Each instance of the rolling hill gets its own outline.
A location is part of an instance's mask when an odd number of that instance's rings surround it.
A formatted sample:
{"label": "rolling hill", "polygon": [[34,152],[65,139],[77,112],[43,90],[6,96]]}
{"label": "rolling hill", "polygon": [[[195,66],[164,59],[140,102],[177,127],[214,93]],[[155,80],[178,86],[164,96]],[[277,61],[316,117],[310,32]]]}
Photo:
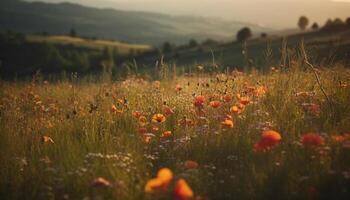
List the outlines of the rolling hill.
{"label": "rolling hill", "polygon": [[165,41],[170,41],[174,43],[183,43],[187,42],[192,38],[199,40],[210,38],[217,40],[226,40],[234,38],[236,32],[244,26],[248,26],[256,33],[272,30],[267,28],[252,24],[230,21],[226,21],[215,18],[211,18],[187,16],[174,16],[156,13],[93,8],[70,3],[63,3],[57,4],[37,2],[25,2],[14,0],[0,0],[0,30],[11,30],[26,33],[34,33],[47,32],[50,34],[59,35],[66,34],[73,28],[82,36],[95,37],[109,39],[113,39],[130,43],[143,43],[159,45]]}
{"label": "rolling hill", "polygon": [[98,40],[86,39],[77,37],[73,37],[62,35],[49,36],[33,35],[30,35],[26,36],[28,42],[37,43],[50,43],[58,45],[72,45],[78,47],[91,49],[102,50],[106,48],[113,49],[117,50],[119,54],[127,54],[132,50],[138,51],[140,52],[150,50],[152,47],[148,45],[134,44],[122,43],[122,42],[106,40]]}
{"label": "rolling hill", "polygon": [[[169,53],[154,55],[147,54],[139,56],[135,59],[137,63],[146,67],[154,65],[154,61],[163,57],[164,62],[172,65],[192,67],[199,63],[208,66],[212,66],[213,62],[217,65],[225,69],[225,67],[242,69],[245,65],[261,69],[273,65],[277,66],[283,64],[290,65],[289,60],[298,56],[298,49],[302,38],[304,38],[307,50],[314,63],[320,65],[334,64],[340,62],[346,66],[350,64],[350,25],[343,24],[330,29],[321,29],[317,31],[311,31],[294,33],[287,35],[271,35],[264,38],[254,38],[247,41],[245,50],[247,59],[244,57],[241,43],[236,41],[205,45],[200,45],[190,48],[180,48],[174,49]],[[288,53],[285,63],[281,59],[283,51]],[[283,50],[285,45],[286,51]]]}

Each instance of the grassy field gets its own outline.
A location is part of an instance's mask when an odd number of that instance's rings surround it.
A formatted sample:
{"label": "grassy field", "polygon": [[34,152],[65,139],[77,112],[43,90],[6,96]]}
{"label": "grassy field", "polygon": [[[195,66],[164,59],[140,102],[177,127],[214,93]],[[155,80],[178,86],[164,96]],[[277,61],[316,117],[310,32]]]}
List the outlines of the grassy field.
{"label": "grassy field", "polygon": [[0,164],[0,199],[181,199],[350,199],[350,70],[340,66],[317,69],[321,86],[316,80],[313,72],[300,63],[295,62],[289,69],[272,68],[270,73],[265,74],[255,71],[244,73],[237,71],[207,75],[201,72],[203,66],[198,66],[196,73],[178,77],[174,75],[155,81],[132,77],[120,82],[102,81],[98,83],[75,77],[71,79],[53,83],[45,81],[40,77],[34,77],[33,82],[0,82]]}
{"label": "grassy field", "polygon": [[107,48],[116,49],[118,50],[118,53],[124,54],[128,54],[131,50],[143,52],[151,49],[151,46],[148,45],[134,44],[123,43],[118,41],[103,40],[97,39],[99,40],[91,40],[85,39],[78,37],[73,37],[60,35],[54,36],[46,36],[32,35],[28,35],[27,38],[28,41],[31,42],[41,43],[44,42],[62,45],[73,45],[77,47],[80,47],[93,49],[102,50],[107,47]]}

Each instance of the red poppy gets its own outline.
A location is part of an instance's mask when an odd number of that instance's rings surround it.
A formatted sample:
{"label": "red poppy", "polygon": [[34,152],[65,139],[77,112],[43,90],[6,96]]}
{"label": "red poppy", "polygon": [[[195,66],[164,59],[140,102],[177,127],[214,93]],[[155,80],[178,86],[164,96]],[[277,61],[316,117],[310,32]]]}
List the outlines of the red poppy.
{"label": "red poppy", "polygon": [[271,130],[270,130],[263,131],[262,136],[262,137],[259,142],[257,142],[254,146],[254,150],[259,152],[260,151],[264,151],[269,150],[279,143],[281,139],[282,139],[280,134],[278,132]]}
{"label": "red poppy", "polygon": [[232,100],[232,96],[227,94],[223,96],[223,100],[227,103],[231,101]]}
{"label": "red poppy", "polygon": [[196,96],[194,101],[194,105],[197,107],[202,107],[203,106],[205,101],[205,97],[201,95],[197,96]]}
{"label": "red poppy", "polygon": [[210,104],[211,107],[216,108],[220,107],[221,106],[221,102],[219,101],[211,101]]}
{"label": "red poppy", "polygon": [[305,146],[315,147],[320,146],[324,144],[324,138],[321,136],[317,134],[313,133],[307,133],[302,136],[302,144]]}
{"label": "red poppy", "polygon": [[186,162],[185,160],[184,167],[187,169],[194,169],[198,168],[199,164],[196,162],[191,160],[187,160]]}
{"label": "red poppy", "polygon": [[174,113],[173,109],[167,106],[165,106],[164,109],[164,114],[168,116],[174,114]]}

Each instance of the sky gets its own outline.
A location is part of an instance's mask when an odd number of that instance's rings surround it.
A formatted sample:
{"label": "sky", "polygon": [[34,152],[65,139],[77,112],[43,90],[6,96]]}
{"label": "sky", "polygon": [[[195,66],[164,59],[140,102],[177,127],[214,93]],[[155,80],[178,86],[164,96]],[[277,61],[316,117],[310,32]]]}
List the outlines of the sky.
{"label": "sky", "polygon": [[67,1],[95,7],[106,8],[111,8],[127,10],[147,11],[164,13],[174,15],[192,15],[208,17],[219,17],[227,20],[247,22],[278,29],[291,28],[295,27],[298,19],[301,15],[307,15],[311,22],[317,22],[322,25],[329,18],[333,18],[338,17],[344,19],[350,16],[350,0],[26,0],[29,1],[36,1],[59,2]]}

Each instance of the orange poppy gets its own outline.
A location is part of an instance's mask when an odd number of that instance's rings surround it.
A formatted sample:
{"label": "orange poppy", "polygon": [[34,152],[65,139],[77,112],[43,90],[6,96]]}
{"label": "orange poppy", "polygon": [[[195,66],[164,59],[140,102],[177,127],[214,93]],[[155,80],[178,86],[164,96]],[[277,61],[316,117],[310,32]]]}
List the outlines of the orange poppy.
{"label": "orange poppy", "polygon": [[304,146],[308,146],[313,147],[320,146],[324,144],[324,138],[321,136],[317,134],[313,133],[307,133],[302,136],[302,143]]}
{"label": "orange poppy", "polygon": [[157,123],[161,123],[165,121],[166,119],[166,117],[162,114],[155,114],[154,116],[153,114],[152,121],[152,122]]}
{"label": "orange poppy", "polygon": [[144,187],[145,192],[151,193],[157,191],[166,189],[166,188],[170,182],[173,178],[173,174],[171,170],[167,168],[163,168],[158,171],[157,176],[156,178],[151,179],[146,183],[145,188]]}
{"label": "orange poppy", "polygon": [[263,131],[262,136],[262,137],[259,142],[258,142],[254,145],[254,149],[257,151],[264,151],[268,150],[272,148],[279,143],[282,138],[280,134],[278,132],[271,130],[270,130]]}
{"label": "orange poppy", "polygon": [[134,111],[133,113],[132,111],[132,116],[138,119],[139,118],[142,116],[142,112],[138,111]]}
{"label": "orange poppy", "polygon": [[330,137],[332,138],[331,139],[334,144],[339,144],[344,142],[345,138],[344,136],[340,135],[334,135]]}
{"label": "orange poppy", "polygon": [[162,133],[161,137],[164,138],[168,138],[172,136],[172,132],[170,131],[166,131]]}
{"label": "orange poppy", "polygon": [[157,178],[153,178],[153,179],[148,180],[146,184],[144,190],[146,190],[144,191],[148,193],[152,193],[154,192],[162,189],[164,185],[163,184],[162,180],[161,180]]}
{"label": "orange poppy", "polygon": [[194,194],[192,190],[185,180],[183,179],[179,179],[176,183],[173,193],[176,199],[181,200],[187,200],[193,198]]}
{"label": "orange poppy", "polygon": [[216,108],[220,107],[221,106],[221,102],[219,101],[212,101],[209,103],[211,107]]}
{"label": "orange poppy", "polygon": [[266,88],[263,86],[258,86],[256,89],[255,87],[254,94],[257,98],[258,97],[264,96],[266,93]]}
{"label": "orange poppy", "polygon": [[250,98],[246,96],[242,97],[240,97],[240,102],[241,104],[246,105],[250,103]]}
{"label": "orange poppy", "polygon": [[157,178],[161,180],[162,180],[163,183],[167,185],[169,184],[173,177],[173,175],[172,171],[168,168],[163,168],[159,170],[157,174]]}
{"label": "orange poppy", "polygon": [[278,132],[271,130],[265,130],[267,131],[263,131],[262,136],[262,141],[263,139],[264,143],[266,143],[270,145],[274,145],[276,144],[282,139],[280,134]]}
{"label": "orange poppy", "polygon": [[224,128],[233,128],[234,127],[234,123],[233,120],[229,119],[225,119],[222,123],[221,121],[221,126]]}
{"label": "orange poppy", "polygon": [[242,104],[237,104],[239,105],[235,105],[230,108],[230,111],[233,113],[241,114],[244,110],[244,107],[246,107]]}
{"label": "orange poppy", "polygon": [[194,101],[194,105],[197,107],[202,107],[203,106],[205,101],[205,97],[201,95],[197,96],[196,96]]}
{"label": "orange poppy", "polygon": [[236,106],[232,106],[230,109],[231,112],[234,113],[238,113],[239,112],[239,108]]}

